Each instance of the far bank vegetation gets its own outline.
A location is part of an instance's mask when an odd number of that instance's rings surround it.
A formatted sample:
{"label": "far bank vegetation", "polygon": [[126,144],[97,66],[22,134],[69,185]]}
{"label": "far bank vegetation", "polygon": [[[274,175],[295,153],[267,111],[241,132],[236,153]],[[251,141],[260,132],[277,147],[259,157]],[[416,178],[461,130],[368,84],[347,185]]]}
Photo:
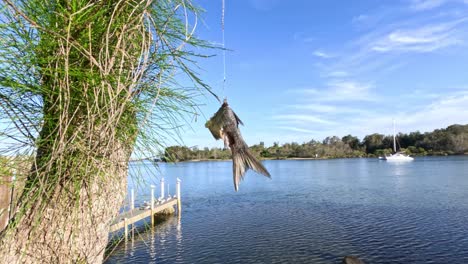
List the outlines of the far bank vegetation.
{"label": "far bank vegetation", "polygon": [[[258,157],[265,159],[311,158],[342,158],[365,157],[375,157],[393,153],[393,136],[375,133],[365,136],[361,141],[357,136],[348,135],[343,137],[331,136],[319,141],[313,139],[308,142],[300,143],[294,142],[282,144],[276,143],[268,147],[262,142],[258,144],[251,146],[250,150]],[[455,124],[443,129],[437,129],[431,132],[421,133],[418,131],[407,134],[401,133],[397,135],[398,149],[413,156],[440,155],[459,155],[468,154],[468,125],[459,125]],[[162,160],[169,161],[210,160],[217,160],[230,159],[231,155],[229,149],[215,148],[204,148],[180,146],[171,146],[166,149]]]}

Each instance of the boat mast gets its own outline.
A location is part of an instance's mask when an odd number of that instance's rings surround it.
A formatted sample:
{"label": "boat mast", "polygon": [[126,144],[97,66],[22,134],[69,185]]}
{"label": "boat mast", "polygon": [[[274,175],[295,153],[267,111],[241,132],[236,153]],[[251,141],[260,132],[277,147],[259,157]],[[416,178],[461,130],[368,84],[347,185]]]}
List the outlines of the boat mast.
{"label": "boat mast", "polygon": [[395,153],[397,152],[396,149],[396,136],[395,123],[395,119],[393,119],[393,148]]}

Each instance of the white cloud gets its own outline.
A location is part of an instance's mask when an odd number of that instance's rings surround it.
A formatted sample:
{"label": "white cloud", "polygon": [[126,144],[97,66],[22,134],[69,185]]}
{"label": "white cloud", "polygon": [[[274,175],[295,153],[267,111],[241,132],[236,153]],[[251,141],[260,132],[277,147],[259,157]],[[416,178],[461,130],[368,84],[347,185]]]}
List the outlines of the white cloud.
{"label": "white cloud", "polygon": [[[433,102],[433,103],[428,106],[428,110],[432,112],[440,111],[442,110],[449,111],[457,111],[461,113],[468,113],[468,108],[466,107],[468,104],[468,91],[461,91],[463,92],[458,92],[448,96],[442,97],[441,100]],[[468,114],[464,114],[465,117],[466,115],[466,120],[468,120]],[[455,113],[451,112],[451,115]]]}
{"label": "white cloud", "polygon": [[413,10],[418,11],[422,11],[431,10],[436,8],[441,7],[449,3],[451,3],[468,4],[468,0],[412,0],[410,4],[410,8]]}
{"label": "white cloud", "polygon": [[316,113],[326,114],[330,115],[343,114],[353,114],[366,115],[367,111],[363,109],[359,108],[348,107],[343,105],[333,105],[317,103],[306,103],[304,104],[299,104],[289,105],[288,108],[290,109],[310,111]]}
{"label": "white cloud", "polygon": [[[371,80],[386,76],[393,73],[401,67],[410,62],[408,55],[414,54],[438,52],[439,54],[443,52],[454,52],[459,50],[462,52],[463,45],[468,44],[468,19],[463,13],[459,14],[454,14],[450,13],[442,17],[419,17],[406,19],[402,19],[397,22],[389,22],[387,18],[382,18],[380,24],[375,25],[364,34],[362,34],[344,44],[341,49],[333,51],[334,54],[341,54],[331,59],[324,61],[318,66],[321,71],[321,76],[327,78],[358,78],[363,75],[367,80],[371,75]],[[388,17],[391,17],[389,10],[386,10]],[[342,72],[347,75],[340,76]]]}
{"label": "white cloud", "polygon": [[333,58],[334,56],[325,52],[318,50],[314,51],[313,54],[314,56],[326,59]]}
{"label": "white cloud", "polygon": [[279,129],[291,131],[295,132],[311,134],[312,133],[316,133],[316,131],[308,129],[298,128],[300,127],[286,126],[278,126],[277,128]]}
{"label": "white cloud", "polygon": [[[276,127],[283,130],[289,131],[293,134],[285,134],[281,136],[281,142],[285,142],[315,139],[320,140],[328,136],[335,135],[341,137],[350,134],[357,136],[362,139],[366,134],[379,133],[389,135],[393,132],[392,121],[395,118],[396,124],[397,132],[407,133],[416,131],[427,132],[446,127],[453,124],[468,124],[468,90],[451,93],[444,96],[440,95],[436,97],[432,96],[426,98],[427,102],[415,106],[410,109],[394,107],[382,107],[374,109],[354,109],[358,113],[350,115],[344,115],[340,113],[343,111],[352,111],[350,107],[339,105],[327,108],[333,113],[323,113],[320,118],[308,113],[307,107],[297,107],[295,114],[279,115],[273,119],[281,122]],[[318,104],[316,107],[312,106],[310,110],[317,108],[319,110],[322,105]],[[275,140],[279,140],[276,136]]]}
{"label": "white cloud", "polygon": [[322,92],[318,89],[312,88],[305,88],[303,89],[295,89],[286,91],[286,92],[298,94],[298,93],[300,94],[313,95],[317,95],[321,93]]}
{"label": "white cloud", "polygon": [[328,75],[325,76],[332,77],[345,77],[349,76],[349,73],[345,71],[332,71],[326,74]]}
{"label": "white cloud", "polygon": [[371,86],[367,84],[363,84],[351,81],[336,81],[331,83],[330,84],[330,85],[334,91],[338,94],[340,94],[346,96],[353,96],[356,94],[368,94],[369,90]]}
{"label": "white cloud", "polygon": [[298,93],[302,95],[301,98],[306,99],[310,101],[326,102],[355,101],[378,101],[379,99],[372,91],[373,87],[372,85],[348,80],[343,81],[341,80],[333,80],[328,83],[325,88],[319,89],[304,89],[290,90],[290,92]]}
{"label": "white cloud", "polygon": [[[438,36],[428,35],[422,34],[417,34],[421,32],[416,32],[416,34],[415,35],[414,32],[410,32],[412,33],[398,31],[390,34],[389,34],[388,38],[390,41],[405,44],[420,44],[429,43],[437,41],[442,37]],[[422,36],[417,36],[417,35],[421,35]],[[415,36],[411,36],[414,34]]]}
{"label": "white cloud", "polygon": [[323,93],[321,100],[330,101],[375,101],[379,99],[371,93],[372,85],[350,81],[333,81],[328,84],[329,88],[325,91]]}
{"label": "white cloud", "polygon": [[431,9],[436,8],[445,4],[448,2],[450,2],[450,0],[412,0],[411,3],[410,8],[417,11],[427,10]]}
{"label": "white cloud", "polygon": [[406,29],[398,29],[388,33],[375,40],[371,46],[371,50],[379,52],[405,51],[422,52],[430,52],[439,49],[463,43],[462,37],[458,33],[456,26],[466,21],[466,19],[461,19],[449,23],[445,23],[428,25],[423,27]]}
{"label": "white cloud", "polygon": [[306,122],[310,123],[327,124],[333,124],[334,122],[326,120],[323,119],[312,115],[300,114],[283,114],[281,115],[277,115],[273,116],[273,119],[278,120],[284,121],[288,123],[302,123]]}
{"label": "white cloud", "polygon": [[[430,102],[424,105],[420,105],[410,110],[400,110],[392,108],[384,109],[378,113],[374,113],[369,110],[368,114],[355,117],[347,120],[343,120],[342,123],[347,124],[342,130],[355,135],[362,136],[372,133],[376,133],[391,134],[392,119],[395,119],[397,124],[397,131],[407,133],[416,131],[427,132],[446,127],[453,124],[468,124],[468,108],[465,106],[468,105],[468,91],[463,92],[457,92],[449,95],[436,97]],[[332,133],[330,130],[328,133]]]}
{"label": "white cloud", "polygon": [[311,103],[313,104],[301,104],[289,105],[288,108],[290,108],[298,110],[309,110],[315,112],[323,113],[327,113],[336,112],[338,108],[337,106],[327,105],[315,103]]}
{"label": "white cloud", "polygon": [[[360,107],[373,102],[379,99],[372,92],[373,86],[371,85],[348,80],[346,81],[339,81],[335,80],[330,82],[322,89],[310,89],[292,90],[296,95],[297,100],[295,104],[286,105],[281,111],[281,113],[273,116],[272,119],[277,126],[295,132],[309,133],[309,136],[319,137],[323,136],[334,135],[336,132],[331,131],[343,126],[342,119],[349,115],[361,116],[365,116],[369,113],[362,109],[351,106],[354,102],[359,102]],[[318,126],[320,126],[320,131],[314,130]],[[330,134],[326,135],[325,131]]]}

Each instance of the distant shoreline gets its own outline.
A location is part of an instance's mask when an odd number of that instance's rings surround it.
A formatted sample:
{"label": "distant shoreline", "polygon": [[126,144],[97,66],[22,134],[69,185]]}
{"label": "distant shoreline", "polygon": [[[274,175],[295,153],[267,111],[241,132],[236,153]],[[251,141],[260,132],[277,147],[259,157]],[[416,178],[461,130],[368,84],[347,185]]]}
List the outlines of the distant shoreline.
{"label": "distant shoreline", "polygon": [[[334,158],[260,158],[260,160],[319,160],[332,159]],[[218,162],[221,161],[229,161],[232,159],[228,158],[230,159],[194,159],[190,160],[178,161],[176,162],[197,162],[214,161]],[[164,162],[167,163],[176,163],[172,161],[168,161],[170,162]],[[163,162],[165,161],[160,161]]]}
{"label": "distant shoreline", "polygon": [[[310,157],[303,158],[299,157],[283,158],[284,157],[278,158],[260,158],[260,160],[320,160],[341,159],[346,159],[361,158],[378,159],[378,157],[361,157],[358,156],[354,157],[320,157],[316,158]],[[232,159],[228,158],[230,159],[196,159],[179,161],[173,162],[175,161],[164,162],[166,161],[160,161],[162,162],[167,163],[171,163],[192,162],[200,162],[213,161],[217,162],[224,161],[229,161]],[[468,152],[464,154],[460,154],[440,155],[415,155],[412,157],[434,157],[455,156],[468,156]]]}

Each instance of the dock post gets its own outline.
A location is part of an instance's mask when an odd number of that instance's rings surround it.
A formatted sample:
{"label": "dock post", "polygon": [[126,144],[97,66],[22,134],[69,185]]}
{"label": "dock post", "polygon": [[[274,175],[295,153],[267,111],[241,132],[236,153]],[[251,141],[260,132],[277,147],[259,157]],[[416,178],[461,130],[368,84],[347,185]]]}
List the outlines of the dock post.
{"label": "dock post", "polygon": [[134,210],[134,204],[135,200],[134,197],[135,199],[134,194],[134,189],[131,189],[130,205],[130,210]]}
{"label": "dock post", "polygon": [[161,187],[161,191],[160,198],[163,199],[164,199],[165,194],[164,187],[165,187],[164,184],[165,186],[164,178],[161,178],[160,183]]}
{"label": "dock post", "polygon": [[151,224],[153,227],[154,223],[154,190],[156,186],[154,185],[149,186],[151,187],[151,208],[150,206],[151,210]]}
{"label": "dock post", "polygon": [[124,229],[125,241],[127,241],[128,237],[128,229],[127,218],[124,218]]}
{"label": "dock post", "polygon": [[177,177],[176,189],[177,205],[177,210],[179,217],[181,214],[181,197],[180,184],[181,180],[178,178]]}

